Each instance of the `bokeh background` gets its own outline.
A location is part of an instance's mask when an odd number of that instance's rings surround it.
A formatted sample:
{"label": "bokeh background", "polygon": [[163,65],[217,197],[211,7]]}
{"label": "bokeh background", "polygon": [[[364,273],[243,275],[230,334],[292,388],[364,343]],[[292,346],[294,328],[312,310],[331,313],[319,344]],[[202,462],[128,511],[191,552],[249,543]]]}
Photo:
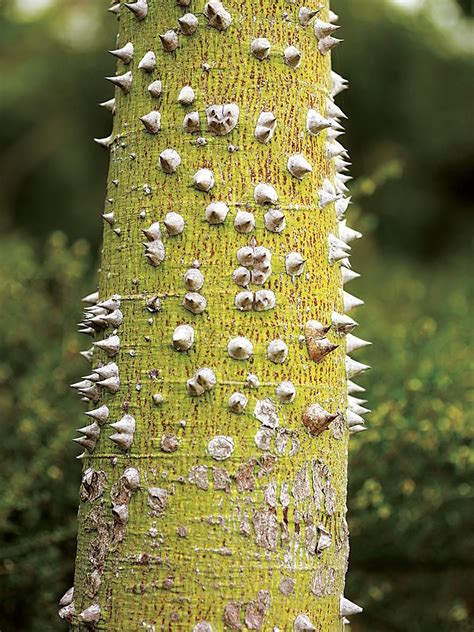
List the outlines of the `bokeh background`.
{"label": "bokeh background", "polygon": [[[351,439],[349,517],[353,546],[346,595],[364,606],[365,612],[353,621],[352,631],[389,632],[473,631],[474,600],[473,439],[472,360],[469,356],[473,327],[472,207],[473,129],[473,3],[469,0],[333,0],[333,7],[340,14],[345,44],[334,52],[334,68],[351,80],[352,89],[337,100],[350,117],[346,141],[354,163],[350,223],[367,236],[354,247],[353,266],[364,275],[350,289],[367,301],[358,313],[361,336],[373,339],[374,347],[362,357],[375,367],[364,379],[373,412],[367,417],[370,430]],[[0,7],[0,429],[0,629],[4,632],[47,632],[65,629],[56,614],[58,598],[72,582],[80,466],[72,439],[82,408],[67,386],[87,369],[77,353],[88,345],[74,331],[81,314],[80,297],[94,289],[102,226],[100,221],[108,156],[90,140],[110,133],[110,116],[95,104],[113,95],[102,77],[114,73],[114,59],[104,51],[115,46],[116,20],[104,10],[108,0],[3,0]]]}

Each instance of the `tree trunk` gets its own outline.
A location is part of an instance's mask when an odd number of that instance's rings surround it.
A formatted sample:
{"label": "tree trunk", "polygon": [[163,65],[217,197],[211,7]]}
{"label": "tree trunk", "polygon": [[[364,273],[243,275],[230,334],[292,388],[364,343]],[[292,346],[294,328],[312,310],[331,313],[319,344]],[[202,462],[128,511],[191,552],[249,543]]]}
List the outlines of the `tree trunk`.
{"label": "tree trunk", "polygon": [[[286,0],[226,0],[225,5],[198,0],[140,0],[134,5],[112,7],[119,15],[117,99],[104,105],[115,112],[112,137],[98,141],[111,149],[99,297],[91,296],[82,329],[94,336],[93,371],[75,387],[93,406],[79,443],[85,447],[74,596],[63,597],[61,614],[74,630],[97,629],[113,631],[164,630],[340,630],[352,604],[342,601],[348,554],[346,501],[348,426],[364,428],[347,415],[345,335],[354,325],[344,314],[343,280],[356,276],[349,269],[346,242],[356,235],[338,224],[349,201],[344,197],[344,150],[335,139],[342,115],[330,99],[343,88],[343,79],[331,74],[329,49],[334,46],[328,0],[317,16]],[[362,370],[363,365],[350,365],[350,372]]]}

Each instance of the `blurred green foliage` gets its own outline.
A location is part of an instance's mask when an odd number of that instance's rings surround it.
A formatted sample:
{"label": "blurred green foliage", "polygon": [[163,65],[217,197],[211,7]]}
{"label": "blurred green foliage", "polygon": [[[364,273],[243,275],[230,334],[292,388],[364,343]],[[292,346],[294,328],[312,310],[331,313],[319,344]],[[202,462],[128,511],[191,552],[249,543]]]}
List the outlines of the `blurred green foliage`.
{"label": "blurred green foliage", "polygon": [[[472,23],[457,10],[454,0],[424,0],[420,9],[405,11],[386,0],[332,1],[340,15],[346,44],[335,50],[335,68],[351,80],[352,90],[339,96],[338,104],[350,114],[347,139],[357,177],[351,189],[356,203],[348,215],[350,224],[366,233],[368,239],[354,247],[353,267],[364,275],[348,287],[368,304],[356,314],[361,336],[373,340],[375,346],[357,356],[375,367],[364,380],[372,413],[367,417],[369,431],[351,439],[349,515],[352,538],[351,566],[346,594],[366,608],[364,614],[354,618],[352,630],[376,632],[472,631],[474,603],[468,588],[474,584],[472,496],[473,471],[472,332],[472,252],[468,243],[473,214],[470,175],[474,163],[472,110]],[[89,139],[109,133],[111,117],[95,104],[112,95],[101,76],[114,72],[114,60],[102,52],[115,46],[115,23],[98,0],[5,0],[0,7],[0,51],[2,78],[0,97],[0,343],[0,414],[3,434],[0,443],[0,631],[54,632],[65,627],[57,618],[57,599],[72,583],[80,463],[73,458],[79,452],[71,441],[83,408],[66,387],[88,368],[77,352],[88,345],[73,332],[82,312],[78,298],[93,290],[95,254],[98,250],[107,158]],[[459,0],[465,16],[472,15],[472,1]]]}
{"label": "blurred green foliage", "polygon": [[359,312],[360,334],[371,339],[375,345],[365,355],[373,367],[364,381],[372,413],[368,415],[369,430],[351,440],[350,484],[348,505],[352,553],[347,592],[364,604],[365,612],[355,623],[352,630],[425,632],[429,630],[470,631],[473,625],[474,543],[473,485],[474,465],[473,438],[474,362],[472,352],[472,316],[473,292],[472,271],[466,259],[454,256],[428,268],[401,260],[387,260],[372,252],[364,261],[364,276],[357,283],[357,295],[370,298],[368,307]]}
{"label": "blurred green foliage", "polygon": [[[345,45],[337,48],[334,54],[334,66],[349,79],[353,89],[345,92],[338,98],[338,103],[350,116],[346,138],[353,162],[353,176],[370,174],[385,162],[397,160],[403,165],[403,178],[377,190],[364,206],[364,211],[374,216],[377,241],[384,251],[405,252],[407,256],[436,258],[456,248],[465,248],[466,232],[472,234],[474,211],[471,184],[474,165],[474,127],[472,123],[472,105],[474,97],[474,56],[472,52],[474,37],[471,21],[454,19],[447,0],[426,0],[425,4],[433,9],[415,13],[401,11],[380,0],[334,0],[333,5],[340,14]],[[444,26],[433,23],[432,11],[437,12],[439,21],[444,18],[443,5],[447,7]],[[461,222],[465,230],[458,230]]]}
{"label": "blurred green foliage", "polygon": [[0,628],[4,632],[11,630],[40,632],[65,628],[57,620],[57,599],[70,584],[74,558],[77,504],[80,466],[75,457],[77,450],[71,440],[80,413],[78,403],[68,387],[87,366],[77,353],[82,348],[74,327],[79,315],[78,303],[90,265],[90,247],[82,240],[67,248],[64,234],[54,233],[39,251],[23,236],[12,236],[0,240],[0,413],[2,432],[0,447]]}

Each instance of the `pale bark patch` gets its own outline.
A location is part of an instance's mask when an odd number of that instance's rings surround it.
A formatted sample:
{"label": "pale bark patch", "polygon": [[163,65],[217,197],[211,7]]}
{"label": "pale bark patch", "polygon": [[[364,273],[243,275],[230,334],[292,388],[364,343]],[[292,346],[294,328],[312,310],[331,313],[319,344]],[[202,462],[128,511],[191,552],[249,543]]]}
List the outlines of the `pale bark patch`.
{"label": "pale bark patch", "polygon": [[262,427],[256,432],[255,437],[255,444],[260,450],[265,451],[269,451],[271,448],[271,442],[275,432],[273,429],[266,427]]}
{"label": "pale bark patch", "polygon": [[207,490],[209,486],[208,477],[208,467],[201,465],[192,467],[189,471],[188,476],[189,483],[196,485],[200,489]]}
{"label": "pale bark patch", "polygon": [[320,563],[316,572],[312,577],[310,587],[311,592],[317,597],[322,597],[334,594],[335,590],[335,569],[331,567],[326,567]]}
{"label": "pale bark patch", "polygon": [[234,630],[242,630],[241,617],[241,604],[238,602],[231,602],[225,606],[223,617],[224,623]]}
{"label": "pale bark patch", "polygon": [[220,435],[215,437],[209,442],[208,447],[208,451],[211,456],[216,460],[220,461],[228,459],[233,454],[234,450],[234,442],[232,438],[227,436]]}
{"label": "pale bark patch", "polygon": [[214,486],[216,490],[222,490],[226,492],[226,493],[230,493],[231,487],[231,480],[229,474],[225,468],[215,467],[213,470],[213,478]]}
{"label": "pale bark patch", "polygon": [[148,489],[148,504],[151,509],[153,514],[159,514],[163,513],[166,507],[167,502],[168,494],[167,490],[162,488],[156,487],[152,487]]}
{"label": "pale bark patch", "polygon": [[290,578],[285,578],[280,581],[279,588],[280,591],[283,595],[288,596],[294,593],[296,582],[294,579]]}
{"label": "pale bark patch", "polygon": [[256,466],[258,462],[256,458],[251,458],[248,462],[241,465],[238,469],[235,475],[236,484],[238,492],[249,491],[254,490],[255,486],[255,480],[254,471]]}
{"label": "pale bark patch", "polygon": [[99,498],[103,493],[107,480],[106,472],[101,471],[97,471],[92,468],[88,468],[83,475],[80,488],[80,498],[82,502],[88,501],[93,502]]}
{"label": "pale bark patch", "polygon": [[290,483],[291,482],[287,481],[282,484],[280,492],[280,502],[284,509],[285,508],[289,507],[291,500],[290,494],[289,493]]}
{"label": "pale bark patch", "polygon": [[311,488],[309,476],[308,471],[308,465],[306,462],[298,471],[295,477],[293,484],[292,492],[295,502],[300,502],[310,497],[311,493]]}
{"label": "pale bark patch", "polygon": [[270,551],[274,551],[277,550],[279,529],[277,520],[273,512],[265,509],[262,509],[255,512],[253,519],[254,530],[255,534],[255,541],[258,546]]}
{"label": "pale bark patch", "polygon": [[255,406],[254,415],[263,425],[273,429],[277,428],[279,424],[279,420],[278,411],[277,407],[274,401],[270,398],[266,398],[262,400],[258,400]]}
{"label": "pale bark patch", "polygon": [[255,600],[249,603],[246,609],[245,618],[245,623],[248,628],[252,630],[261,630],[262,628],[265,615],[270,605],[271,600],[270,593],[265,590],[260,590]]}
{"label": "pale bark patch", "polygon": [[94,569],[91,573],[87,573],[84,579],[84,588],[85,592],[89,598],[93,599],[98,593],[100,588],[101,580],[101,573],[99,569]]}
{"label": "pale bark patch", "polygon": [[179,446],[179,440],[175,435],[165,434],[161,437],[160,446],[163,451],[167,453],[172,453],[177,450]]}
{"label": "pale bark patch", "polygon": [[194,626],[193,631],[194,632],[214,632],[214,630],[211,624],[205,621],[201,621]]}
{"label": "pale bark patch", "polygon": [[273,470],[277,462],[277,457],[270,455],[263,455],[259,460],[260,470],[259,468],[258,477],[259,479],[271,473]]}
{"label": "pale bark patch", "polygon": [[273,481],[266,486],[264,495],[265,501],[271,508],[276,508],[277,504],[277,485],[275,481]]}
{"label": "pale bark patch", "polygon": [[313,490],[315,506],[318,511],[322,511],[323,501],[325,511],[328,515],[332,515],[336,509],[336,495],[335,490],[332,484],[329,468],[320,460],[316,461],[312,460],[312,467]]}

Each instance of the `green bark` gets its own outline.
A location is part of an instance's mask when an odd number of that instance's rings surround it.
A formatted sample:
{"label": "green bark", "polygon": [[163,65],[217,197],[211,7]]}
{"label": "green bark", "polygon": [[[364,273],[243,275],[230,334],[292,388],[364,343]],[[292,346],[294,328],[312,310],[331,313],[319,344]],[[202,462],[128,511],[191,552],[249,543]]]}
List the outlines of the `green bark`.
{"label": "green bark", "polygon": [[[102,349],[94,350],[92,367],[116,361],[121,385],[115,395],[102,388],[97,406],[105,404],[111,410],[92,453],[85,451],[81,497],[72,630],[86,630],[87,609],[96,604],[101,614],[87,626],[109,631],[166,630],[216,630],[302,630],[303,614],[322,632],[343,629],[340,608],[348,555],[346,500],[348,428],[343,413],[347,405],[344,337],[331,330],[326,337],[338,346],[319,361],[320,343],[306,324],[312,319],[330,326],[332,311],[343,313],[341,266],[328,262],[328,236],[338,231],[334,204],[318,207],[318,191],[335,173],[334,161],[326,159],[326,131],[313,136],[306,131],[306,114],[309,107],[326,116],[326,99],[331,94],[330,56],[319,53],[312,20],[306,27],[298,21],[298,6],[283,0],[226,0],[233,23],[223,31],[211,27],[203,13],[204,1],[195,0],[185,9],[172,0],[150,0],[147,18],[139,20],[123,6],[120,11],[118,46],[133,42],[133,61],[118,64],[118,75],[131,70],[134,79],[128,94],[117,88],[105,213],[113,213],[114,224],[105,223],[100,284],[100,301],[120,294],[119,355],[110,359]],[[231,277],[238,265],[237,250],[244,246],[268,248],[271,252],[271,274],[262,286],[250,284],[248,291],[273,290],[277,306],[266,311],[239,311],[233,303],[243,289]],[[263,218],[271,206],[254,202],[254,187],[263,182],[274,186],[287,221],[285,231],[271,232]],[[236,103],[240,109],[238,124],[228,135],[216,135],[206,127],[207,106]],[[205,311],[195,315],[183,306],[185,272],[193,267],[204,275]],[[199,26],[192,36],[179,35],[179,47],[173,52],[164,51],[160,38],[188,10],[198,16]],[[144,255],[152,237],[141,232],[159,221],[166,258],[155,268]],[[108,425],[121,419],[130,414],[136,424],[131,447],[122,449],[108,437],[117,432]],[[196,397],[188,392],[187,381],[204,366],[216,374],[216,386]],[[269,144],[261,144],[253,134],[261,111],[273,111],[278,125]],[[194,327],[194,343],[188,351],[177,351],[172,344],[173,330],[184,323]],[[248,359],[233,359],[228,352],[228,342],[239,335],[251,341],[254,351]],[[290,155],[302,153],[313,168],[302,180],[291,176],[286,165]],[[223,224],[212,225],[204,219],[208,203],[225,202],[230,210]],[[193,175],[203,167],[214,171],[215,185],[207,194],[193,187]],[[250,41],[257,37],[267,37],[272,45],[269,57],[261,62],[250,53]],[[177,150],[182,162],[170,176],[160,168],[160,154],[167,149]],[[163,222],[167,212],[178,212],[186,221],[183,233],[169,236]],[[239,210],[252,212],[257,226],[247,234],[237,232],[233,223]],[[317,431],[308,406],[316,403],[337,418]],[[161,128],[155,135],[146,130],[139,118],[155,110],[161,113]],[[287,254],[299,252],[305,261],[302,275],[287,274]],[[201,130],[197,135],[183,131],[183,116],[199,111]],[[288,346],[287,359],[278,364],[267,345],[278,338]],[[294,70],[283,59],[286,46],[294,45],[302,52],[301,64]],[[237,391],[249,401],[241,414],[229,410],[228,399]],[[193,87],[196,101],[188,107],[177,103],[178,95],[185,84]],[[297,390],[295,400],[284,404],[278,384],[291,381]],[[156,52],[156,69],[149,74],[137,65],[149,50]],[[162,96],[154,99],[147,89],[151,81],[162,81]],[[94,336],[99,341],[113,334],[110,326]],[[157,296],[161,307],[152,314],[149,301]],[[327,0],[318,17],[328,21]],[[247,374],[257,375],[259,385],[252,387]]]}

